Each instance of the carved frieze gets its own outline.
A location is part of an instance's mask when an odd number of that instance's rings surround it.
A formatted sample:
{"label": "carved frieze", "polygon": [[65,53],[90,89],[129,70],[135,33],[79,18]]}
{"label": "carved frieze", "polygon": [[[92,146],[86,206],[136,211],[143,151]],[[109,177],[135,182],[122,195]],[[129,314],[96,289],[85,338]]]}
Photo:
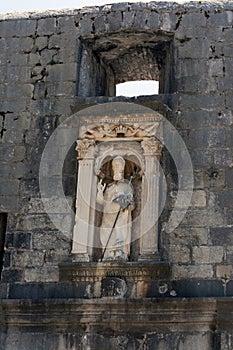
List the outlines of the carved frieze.
{"label": "carved frieze", "polygon": [[96,126],[89,128],[85,126],[81,127],[80,135],[80,139],[87,139],[99,141],[113,140],[114,139],[125,138],[128,140],[141,140],[145,137],[150,137],[156,134],[159,124],[157,121],[156,122],[144,124],[136,123],[131,124],[127,123],[115,123],[109,124],[107,123]]}
{"label": "carved frieze", "polygon": [[64,264],[60,264],[60,281],[70,281],[74,283],[81,282],[101,281],[104,278],[110,277],[115,278],[123,278],[126,280],[140,281],[141,280],[157,280],[169,277],[170,272],[170,268],[168,264],[160,262],[152,263],[148,264],[140,262],[135,263],[129,262],[125,263],[121,263],[89,263],[88,265],[80,263]]}

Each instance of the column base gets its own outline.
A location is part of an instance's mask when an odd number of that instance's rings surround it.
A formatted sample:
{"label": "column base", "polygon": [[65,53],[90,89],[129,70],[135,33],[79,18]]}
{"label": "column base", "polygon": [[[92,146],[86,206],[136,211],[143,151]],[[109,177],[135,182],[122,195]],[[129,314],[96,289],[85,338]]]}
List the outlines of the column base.
{"label": "column base", "polygon": [[74,262],[88,262],[90,261],[89,257],[87,253],[72,253],[71,257],[71,261]]}
{"label": "column base", "polygon": [[156,262],[161,261],[161,257],[160,257],[159,253],[143,253],[139,256],[138,261],[143,262],[154,262],[152,261]]}

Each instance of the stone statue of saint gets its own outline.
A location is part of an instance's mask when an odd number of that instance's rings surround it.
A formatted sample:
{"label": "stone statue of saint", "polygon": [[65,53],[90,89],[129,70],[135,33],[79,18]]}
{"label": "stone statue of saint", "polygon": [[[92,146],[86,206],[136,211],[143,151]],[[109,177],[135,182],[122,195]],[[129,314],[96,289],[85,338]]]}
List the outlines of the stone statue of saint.
{"label": "stone statue of saint", "polygon": [[106,188],[106,184],[102,184],[102,180],[98,183],[97,190],[97,203],[103,205],[103,211],[102,220],[100,228],[100,239],[104,253],[103,260],[127,260],[129,255],[130,242],[131,236],[131,211],[134,209],[133,188],[130,181],[124,179],[124,173],[125,161],[123,157],[117,156],[112,161],[113,178],[114,182],[110,183]]}

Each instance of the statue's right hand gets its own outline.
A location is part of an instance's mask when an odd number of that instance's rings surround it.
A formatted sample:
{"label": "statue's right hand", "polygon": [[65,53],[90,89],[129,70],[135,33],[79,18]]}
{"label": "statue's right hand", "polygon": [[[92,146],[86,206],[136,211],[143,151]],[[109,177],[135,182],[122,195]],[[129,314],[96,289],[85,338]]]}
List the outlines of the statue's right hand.
{"label": "statue's right hand", "polygon": [[97,189],[99,193],[103,193],[104,190],[106,186],[106,182],[105,184],[102,184],[102,179],[101,179],[98,184],[97,187]]}

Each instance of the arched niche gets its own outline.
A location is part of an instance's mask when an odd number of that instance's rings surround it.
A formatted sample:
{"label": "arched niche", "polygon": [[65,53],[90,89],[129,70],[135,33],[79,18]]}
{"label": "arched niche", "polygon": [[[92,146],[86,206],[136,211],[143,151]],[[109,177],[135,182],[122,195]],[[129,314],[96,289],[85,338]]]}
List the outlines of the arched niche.
{"label": "arched niche", "polygon": [[[142,179],[144,166],[143,157],[135,149],[138,145],[134,143],[130,144],[126,143],[124,148],[117,147],[117,143],[112,145],[115,149],[112,151],[108,152],[96,159],[96,170],[97,182],[101,180],[107,186],[113,182],[112,160],[117,156],[122,156],[125,161],[124,178],[132,184],[135,205],[135,209],[131,212],[132,222],[131,243],[129,249],[130,252],[129,257],[129,261],[137,261],[140,253],[140,244],[139,240],[140,234],[140,227],[139,223],[140,219],[142,195]],[[95,216],[95,230],[92,256],[94,261],[99,261],[102,253],[99,230],[102,220],[103,211],[97,206]],[[107,145],[111,148],[111,144]]]}
{"label": "arched niche", "polygon": [[95,116],[95,118],[80,117],[80,131],[77,143],[78,159],[79,163],[76,208],[76,219],[73,236],[73,244],[72,251],[76,261],[92,261],[98,259],[100,246],[98,239],[99,218],[96,212],[98,211],[96,200],[98,183],[101,178],[107,183],[112,181],[111,162],[116,155],[121,156],[126,160],[125,177],[129,179],[132,172],[137,174],[133,184],[137,198],[137,208],[133,214],[131,250],[130,260],[158,260],[158,231],[157,220],[159,188],[159,163],[162,147],[162,130],[161,121],[162,117],[159,113],[143,114],[139,113],[117,115]]}

